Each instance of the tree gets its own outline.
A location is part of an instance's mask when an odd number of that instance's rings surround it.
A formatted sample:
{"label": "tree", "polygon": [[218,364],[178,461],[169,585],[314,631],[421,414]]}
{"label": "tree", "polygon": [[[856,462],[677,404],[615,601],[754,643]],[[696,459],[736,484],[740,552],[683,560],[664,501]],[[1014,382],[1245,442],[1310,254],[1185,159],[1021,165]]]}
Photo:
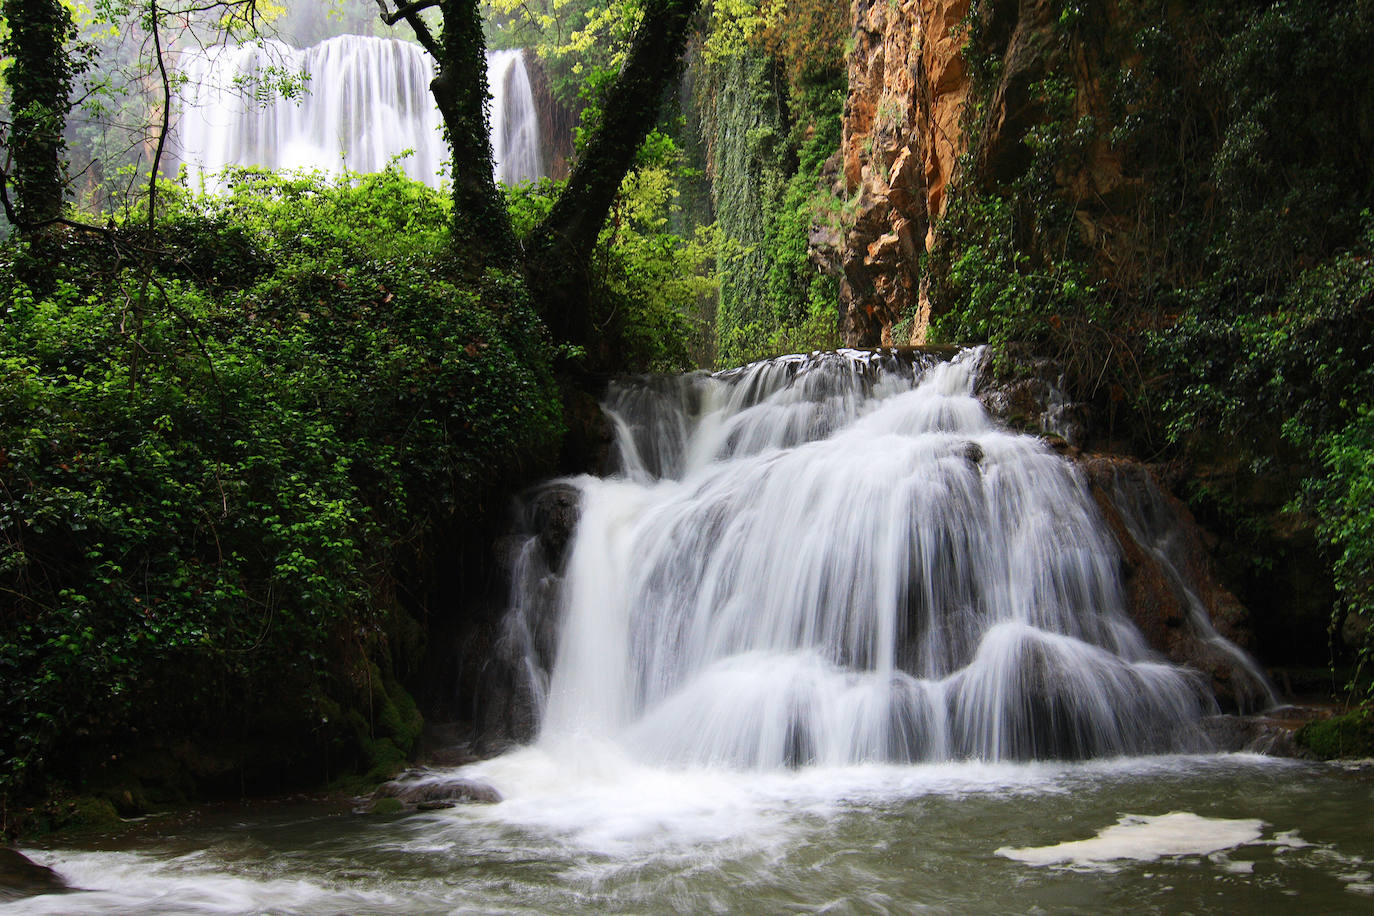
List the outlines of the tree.
{"label": "tree", "polygon": [[[14,59],[6,79],[10,87],[11,117],[7,139],[14,171],[0,170],[0,194],[8,218],[20,228],[36,227],[56,220],[61,216],[65,186],[62,157],[64,151],[63,130],[70,107],[71,82],[81,66],[67,47],[77,32],[70,12],[60,0],[5,0],[0,7],[9,29],[0,46],[2,52]],[[8,191],[11,181],[18,193],[18,203],[11,201]]]}
{"label": "tree", "polygon": [[[550,330],[563,340],[584,344],[589,334],[589,263],[601,227],[639,147],[657,120],[660,100],[676,74],[680,54],[700,0],[645,0],[642,19],[624,64],[606,94],[601,121],[578,160],[558,201],[520,250],[492,176],[490,144],[486,114],[485,44],[476,0],[416,0],[390,9],[386,0],[376,0],[388,25],[405,20],[439,65],[431,87],[453,147],[454,242],[459,255],[476,267],[520,267]],[[443,18],[438,40],[420,14],[437,6]]]}

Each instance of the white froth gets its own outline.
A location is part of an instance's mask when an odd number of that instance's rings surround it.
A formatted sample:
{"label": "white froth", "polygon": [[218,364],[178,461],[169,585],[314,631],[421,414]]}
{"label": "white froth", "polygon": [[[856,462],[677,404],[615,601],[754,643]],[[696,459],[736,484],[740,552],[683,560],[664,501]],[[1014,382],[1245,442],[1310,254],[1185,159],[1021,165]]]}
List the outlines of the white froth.
{"label": "white froth", "polygon": [[1260,819],[1236,819],[1208,818],[1189,812],[1171,812],[1160,816],[1126,815],[1091,839],[1071,841],[1043,847],[1002,847],[996,851],[998,855],[1033,866],[1062,866],[1087,869],[1109,867],[1125,861],[1146,862],[1177,856],[1205,856],[1253,843],[1261,838],[1264,824]]}
{"label": "white froth", "polygon": [[393,906],[400,902],[396,896],[383,892],[362,893],[335,888],[308,880],[260,878],[226,873],[219,864],[195,861],[204,857],[200,851],[169,859],[159,859],[132,852],[84,852],[28,850],[24,852],[34,861],[52,868],[75,893],[47,894],[19,900],[4,906],[6,916],[108,914],[117,912],[147,914],[197,914],[290,913],[316,911],[358,912]]}

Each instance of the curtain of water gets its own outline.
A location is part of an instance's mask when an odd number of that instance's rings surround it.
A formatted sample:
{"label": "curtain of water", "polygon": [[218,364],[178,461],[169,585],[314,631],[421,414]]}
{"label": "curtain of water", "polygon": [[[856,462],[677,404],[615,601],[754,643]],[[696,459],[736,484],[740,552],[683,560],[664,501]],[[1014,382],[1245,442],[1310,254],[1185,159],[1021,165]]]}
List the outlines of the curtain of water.
{"label": "curtain of water", "polygon": [[[408,151],[399,164],[408,176],[438,188],[449,160],[440,117],[429,91],[434,63],[418,45],[390,39],[345,34],[301,51],[279,42],[185,50],[179,55],[178,68],[186,80],[178,92],[179,119],[173,137],[174,156],[211,190],[223,190],[217,174],[228,165],[257,165],[273,169],[375,172]],[[521,51],[501,51],[488,54],[488,78],[494,98],[490,114],[496,178],[509,183],[541,175],[538,128],[529,81]],[[295,83],[300,91],[281,92],[277,87]]]}
{"label": "curtain of water", "polygon": [[[577,735],[612,740],[644,761],[758,767],[931,759],[1081,757],[1202,748],[1197,722],[1216,708],[1199,675],[1153,655],[1125,612],[1119,551],[1076,469],[1037,438],[1000,430],[972,394],[977,355],[971,351],[950,362],[910,361],[867,353],[845,352],[768,361],[729,373],[618,386],[605,405],[616,434],[620,471],[606,478],[577,478],[581,515],[560,574],[541,562],[531,541],[514,588],[510,633],[533,676],[544,742]],[[537,644],[550,616],[558,620],[556,647]]]}

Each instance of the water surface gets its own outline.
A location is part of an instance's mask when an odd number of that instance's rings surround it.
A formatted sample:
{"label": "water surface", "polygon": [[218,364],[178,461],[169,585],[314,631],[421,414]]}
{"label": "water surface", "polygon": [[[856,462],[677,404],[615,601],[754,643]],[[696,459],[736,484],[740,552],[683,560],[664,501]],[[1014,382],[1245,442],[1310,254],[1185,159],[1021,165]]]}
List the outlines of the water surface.
{"label": "water surface", "polygon": [[1374,769],[1282,761],[1247,755],[1136,758],[1083,764],[945,764],[824,768],[774,773],[652,769],[618,760],[613,750],[583,748],[560,755],[545,748],[527,749],[467,770],[508,787],[506,802],[409,815],[358,815],[321,803],[203,810],[190,817],[151,819],[126,831],[68,847],[25,849],[33,859],[56,868],[79,893],[33,898],[0,908],[3,914],[224,913],[297,914],[584,913],[1153,913],[1303,911],[1333,913],[1374,911]]}

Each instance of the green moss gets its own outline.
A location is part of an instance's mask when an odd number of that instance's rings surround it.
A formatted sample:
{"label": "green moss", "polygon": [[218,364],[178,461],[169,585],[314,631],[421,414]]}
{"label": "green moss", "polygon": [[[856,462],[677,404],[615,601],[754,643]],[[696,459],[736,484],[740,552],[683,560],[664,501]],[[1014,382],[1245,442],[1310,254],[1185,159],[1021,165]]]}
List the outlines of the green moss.
{"label": "green moss", "polygon": [[1360,709],[1348,713],[1308,724],[1297,733],[1297,742],[1321,759],[1374,757],[1374,712],[1369,709]]}
{"label": "green moss", "polygon": [[369,812],[375,814],[388,815],[401,813],[405,810],[405,806],[398,798],[390,797],[386,797],[375,800]]}

